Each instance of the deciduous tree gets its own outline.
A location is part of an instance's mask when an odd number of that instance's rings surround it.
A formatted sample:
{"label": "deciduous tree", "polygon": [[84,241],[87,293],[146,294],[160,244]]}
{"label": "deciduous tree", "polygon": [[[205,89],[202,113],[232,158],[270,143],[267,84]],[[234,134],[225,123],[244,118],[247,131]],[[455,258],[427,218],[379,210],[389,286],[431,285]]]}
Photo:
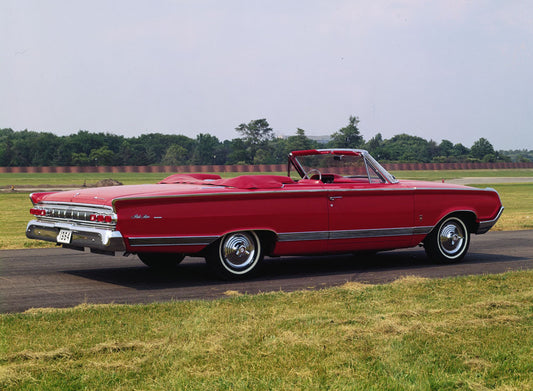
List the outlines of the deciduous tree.
{"label": "deciduous tree", "polygon": [[273,139],[273,131],[266,119],[251,120],[248,124],[241,123],[235,130],[243,136],[242,138],[246,145],[248,154],[247,161],[250,165],[253,163],[258,149],[265,149],[266,144]]}
{"label": "deciduous tree", "polygon": [[350,116],[348,125],[340,129],[332,135],[332,138],[328,145],[334,148],[360,148],[364,145],[364,140],[359,131],[358,126],[359,122],[359,118],[355,116]]}
{"label": "deciduous tree", "polygon": [[494,155],[495,153],[494,149],[492,145],[488,140],[484,138],[481,138],[475,142],[471,148],[470,152],[473,158],[483,160],[483,158],[487,155]]}

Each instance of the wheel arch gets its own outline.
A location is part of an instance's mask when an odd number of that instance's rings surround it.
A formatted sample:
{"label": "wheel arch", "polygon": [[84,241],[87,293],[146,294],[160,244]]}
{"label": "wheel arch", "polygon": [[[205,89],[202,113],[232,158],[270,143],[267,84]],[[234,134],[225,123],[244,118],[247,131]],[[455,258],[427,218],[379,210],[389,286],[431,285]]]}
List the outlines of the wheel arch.
{"label": "wheel arch", "polygon": [[261,267],[264,255],[268,253],[273,245],[273,239],[275,235],[272,231],[266,230],[240,229],[242,230],[229,231],[222,235],[205,249],[204,254],[208,267],[219,277],[225,280],[229,280],[245,278],[255,274]]}
{"label": "wheel arch", "polygon": [[456,211],[447,214],[440,220],[424,239],[422,243],[428,257],[437,263],[445,264],[458,262],[462,260],[468,251],[470,244],[470,237],[472,232],[475,232],[476,222],[476,216],[474,212],[470,211]]}
{"label": "wheel arch", "polygon": [[477,220],[477,216],[475,212],[471,210],[457,210],[453,211],[450,211],[439,219],[428,234],[427,234],[426,238],[430,236],[430,234],[437,230],[439,226],[442,222],[450,217],[457,217],[461,219],[465,224],[467,228],[470,233],[475,233],[477,229],[478,224]]}
{"label": "wheel arch", "polygon": [[218,238],[209,244],[204,251],[214,246],[218,246],[219,242],[227,235],[234,233],[241,232],[254,232],[258,237],[260,241],[264,252],[266,256],[272,253],[275,247],[277,240],[277,233],[271,229],[265,228],[239,228],[226,231],[218,236]]}

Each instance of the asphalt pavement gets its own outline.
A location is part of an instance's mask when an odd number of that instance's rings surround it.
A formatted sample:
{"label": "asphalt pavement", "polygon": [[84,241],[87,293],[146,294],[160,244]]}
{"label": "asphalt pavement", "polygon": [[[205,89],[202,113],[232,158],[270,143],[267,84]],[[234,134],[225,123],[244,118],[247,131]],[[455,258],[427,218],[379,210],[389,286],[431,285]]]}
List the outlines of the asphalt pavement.
{"label": "asphalt pavement", "polygon": [[469,252],[462,263],[450,265],[435,265],[428,260],[422,248],[417,248],[379,253],[375,255],[348,255],[301,257],[266,258],[262,272],[256,278],[235,282],[220,281],[210,275],[202,258],[186,258],[176,270],[170,273],[158,273],[144,266],[136,256],[127,257],[98,255],[59,248],[44,249],[0,250],[0,312],[21,312],[31,308],[52,307],[71,307],[84,303],[148,303],[175,300],[214,299],[236,292],[252,294],[275,291],[290,291],[338,286],[350,281],[378,284],[392,281],[403,276],[417,276],[431,278],[441,278],[454,276],[501,273],[511,270],[533,269],[533,230],[523,231],[490,232],[479,236],[473,235]]}

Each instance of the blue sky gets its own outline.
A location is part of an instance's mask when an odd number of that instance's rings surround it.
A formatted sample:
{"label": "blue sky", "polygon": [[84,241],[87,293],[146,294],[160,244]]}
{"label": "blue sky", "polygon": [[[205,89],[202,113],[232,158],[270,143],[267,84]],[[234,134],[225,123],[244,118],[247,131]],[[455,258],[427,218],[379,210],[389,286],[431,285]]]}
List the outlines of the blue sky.
{"label": "blue sky", "polygon": [[329,135],[347,124],[350,114],[359,116],[361,134],[368,140],[380,131],[385,139],[402,132],[435,140],[447,139],[470,147],[479,137],[485,137],[498,149],[533,149],[532,93],[533,81],[533,1],[367,1],[349,0],[307,1],[238,1],[230,0],[160,1],[73,1],[3,0],[0,5],[0,127],[54,132],[61,135],[86,130],[135,136],[148,132],[175,133],[195,138],[198,133],[210,133],[222,140],[238,137],[234,127],[254,119],[266,118],[277,134],[292,135],[300,127],[309,135]]}

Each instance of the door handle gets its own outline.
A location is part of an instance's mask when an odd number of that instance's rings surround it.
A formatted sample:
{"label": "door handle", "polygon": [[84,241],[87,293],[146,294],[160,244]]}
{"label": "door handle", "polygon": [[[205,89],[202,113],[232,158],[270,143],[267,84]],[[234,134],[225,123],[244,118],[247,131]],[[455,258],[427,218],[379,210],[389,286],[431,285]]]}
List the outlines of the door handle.
{"label": "door handle", "polygon": [[336,199],[341,199],[344,197],[340,196],[330,196],[329,199],[330,201],[334,201]]}

